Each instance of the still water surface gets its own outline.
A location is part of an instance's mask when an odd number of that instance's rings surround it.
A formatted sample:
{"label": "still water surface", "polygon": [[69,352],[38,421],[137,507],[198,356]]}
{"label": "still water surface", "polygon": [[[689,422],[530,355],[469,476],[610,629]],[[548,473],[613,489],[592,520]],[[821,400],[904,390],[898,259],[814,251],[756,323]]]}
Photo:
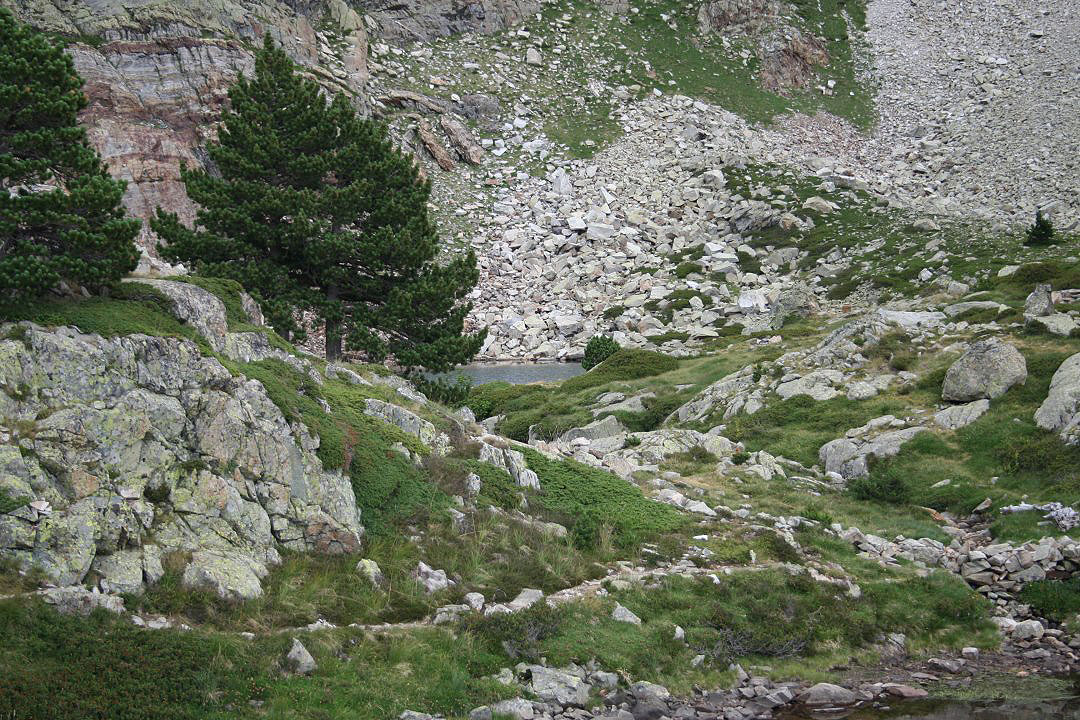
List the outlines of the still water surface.
{"label": "still water surface", "polygon": [[452,379],[459,374],[465,375],[476,385],[494,382],[507,382],[513,384],[560,381],[583,373],[580,363],[477,363],[460,367],[446,376]]}
{"label": "still water surface", "polygon": [[847,720],[1080,720],[1080,697],[1061,700],[1032,700],[1014,701],[1006,700],[979,702],[965,701],[923,701],[899,703],[890,710],[856,710],[846,714],[790,714],[782,716],[784,720],[801,720],[808,718],[815,720],[827,720],[843,718]]}

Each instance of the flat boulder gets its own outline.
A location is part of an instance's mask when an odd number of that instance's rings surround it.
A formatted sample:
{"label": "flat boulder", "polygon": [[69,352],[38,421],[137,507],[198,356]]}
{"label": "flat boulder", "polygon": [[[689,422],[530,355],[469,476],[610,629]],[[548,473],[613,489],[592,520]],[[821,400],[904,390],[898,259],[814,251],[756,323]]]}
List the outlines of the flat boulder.
{"label": "flat boulder", "polygon": [[252,600],[262,595],[261,578],[268,573],[266,566],[248,556],[228,551],[215,549],[196,551],[183,572],[182,583],[185,588],[209,589],[223,599],[234,600]]}
{"label": "flat boulder", "polygon": [[1026,363],[1022,354],[1013,346],[995,338],[975,342],[947,371],[942,390],[942,396],[946,401],[964,403],[982,399],[992,400],[1000,397],[1013,386],[1025,383],[1027,375]]}
{"label": "flat boulder", "polygon": [[798,700],[807,706],[826,707],[833,707],[851,705],[857,702],[858,698],[854,692],[846,688],[828,683],[818,683],[806,689],[798,696]]}
{"label": "flat boulder", "polygon": [[981,399],[966,404],[947,407],[934,415],[934,422],[941,427],[950,430],[955,430],[967,426],[983,415],[989,408],[989,400]]}

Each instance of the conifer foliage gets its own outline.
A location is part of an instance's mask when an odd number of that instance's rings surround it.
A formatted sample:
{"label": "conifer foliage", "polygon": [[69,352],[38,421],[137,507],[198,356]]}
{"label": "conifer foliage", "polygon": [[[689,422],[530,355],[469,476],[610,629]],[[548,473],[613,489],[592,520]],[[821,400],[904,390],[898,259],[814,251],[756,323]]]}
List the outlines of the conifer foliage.
{"label": "conifer foliage", "polygon": [[1054,243],[1054,229],[1052,223],[1039,211],[1037,211],[1035,220],[1033,225],[1026,230],[1025,245],[1037,247],[1050,245]]}
{"label": "conifer foliage", "polygon": [[127,217],[121,204],[125,184],[110,177],[77,121],[77,113],[87,102],[71,58],[44,35],[18,22],[11,12],[0,7],[0,301],[21,301],[43,295],[65,280],[95,290],[109,285],[135,268],[139,257],[134,241],[140,226],[140,221]]}
{"label": "conifer foliage", "polygon": [[192,263],[201,274],[234,278],[257,297],[269,321],[279,332],[297,339],[303,335],[295,320],[295,309],[313,310],[327,325],[327,358],[339,356],[342,346],[362,351],[373,361],[392,355],[402,367],[444,371],[473,357],[482,345],[483,334],[464,334],[464,319],[471,307],[465,300],[478,278],[475,256],[470,252],[439,263],[439,237],[426,209],[430,190],[412,160],[394,147],[383,124],[359,116],[342,94],[328,102],[316,83],[299,75],[289,57],[268,39],[256,58],[254,77],[240,79],[230,91],[231,107],[224,115],[219,140],[207,149],[215,172],[185,169],[183,175],[189,197],[199,206],[195,230],[183,226],[176,216],[160,212],[151,225],[167,243],[161,249],[166,256]]}

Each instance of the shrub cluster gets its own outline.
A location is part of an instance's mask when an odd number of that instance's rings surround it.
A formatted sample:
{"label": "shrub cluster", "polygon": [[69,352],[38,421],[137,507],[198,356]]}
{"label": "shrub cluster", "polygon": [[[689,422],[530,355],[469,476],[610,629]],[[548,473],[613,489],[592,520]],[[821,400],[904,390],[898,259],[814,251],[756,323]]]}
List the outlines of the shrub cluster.
{"label": "shrub cluster", "polygon": [[583,369],[587,371],[598,365],[615,353],[620,349],[620,345],[613,339],[607,336],[597,335],[590,339],[586,347],[584,357],[581,364]]}

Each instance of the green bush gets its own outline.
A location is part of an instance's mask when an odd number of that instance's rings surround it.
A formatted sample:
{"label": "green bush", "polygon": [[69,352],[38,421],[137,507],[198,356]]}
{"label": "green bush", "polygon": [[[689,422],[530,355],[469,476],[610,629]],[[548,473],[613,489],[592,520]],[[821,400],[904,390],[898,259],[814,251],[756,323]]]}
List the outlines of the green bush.
{"label": "green bush", "polygon": [[458,408],[467,403],[472,387],[472,379],[462,374],[458,374],[452,379],[444,377],[427,377],[418,373],[414,373],[409,376],[409,380],[425,395],[430,399],[451,408]]}
{"label": "green bush", "polygon": [[677,278],[684,279],[690,275],[695,273],[699,274],[703,271],[703,267],[699,264],[694,262],[682,262],[676,267],[675,272]]}
{"label": "green bush", "polygon": [[876,473],[871,472],[870,476],[852,479],[848,485],[848,492],[857,499],[896,504],[906,504],[911,498],[911,489],[905,478],[895,473],[886,472]]}
{"label": "green bush", "polygon": [[590,339],[587,344],[581,365],[584,370],[588,371],[601,363],[620,349],[619,344],[613,339],[607,336],[597,335]]}
{"label": "green bush", "polygon": [[677,369],[679,365],[678,360],[662,353],[639,349],[625,348],[617,351],[588,373],[571,378],[563,383],[561,387],[563,391],[574,392],[614,381],[638,379],[657,375]]}
{"label": "green bush", "polygon": [[1054,243],[1054,229],[1050,221],[1038,210],[1034,223],[1026,231],[1024,244],[1033,247],[1039,247],[1048,246]]}
{"label": "green bush", "polygon": [[487,616],[476,614],[469,614],[463,625],[464,629],[503,649],[510,658],[536,662],[541,658],[542,643],[558,634],[564,623],[565,612],[560,608],[553,607],[544,602],[540,602],[525,610],[515,613],[504,613]]}
{"label": "green bush", "polygon": [[645,398],[642,402],[644,409],[639,412],[630,412],[622,411],[614,413],[621,423],[629,432],[646,432],[657,429],[685,400],[685,395],[677,393]]}

